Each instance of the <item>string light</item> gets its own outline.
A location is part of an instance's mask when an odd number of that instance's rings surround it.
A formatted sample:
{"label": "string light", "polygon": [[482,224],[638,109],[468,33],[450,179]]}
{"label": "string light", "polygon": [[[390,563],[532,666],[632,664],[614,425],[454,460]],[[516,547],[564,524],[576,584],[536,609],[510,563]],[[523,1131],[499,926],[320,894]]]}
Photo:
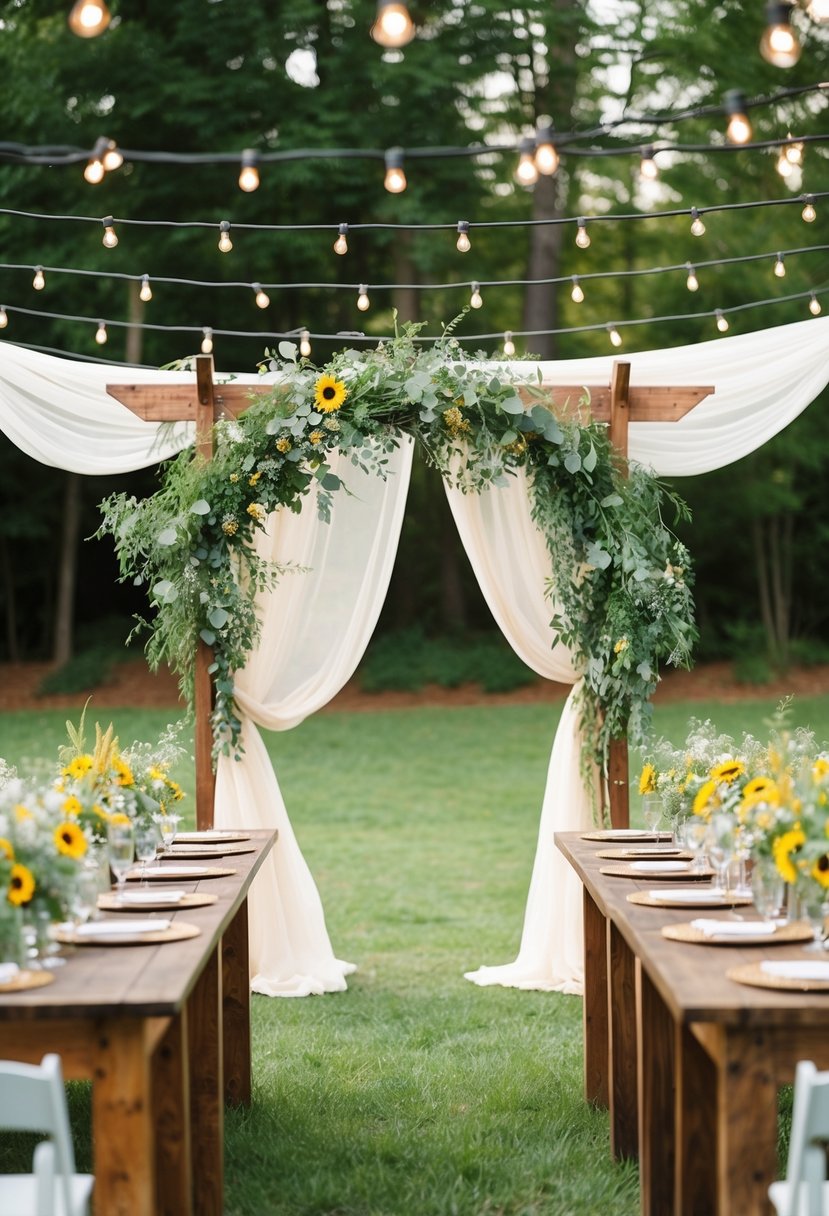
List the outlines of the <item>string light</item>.
{"label": "string light", "polygon": [[469,225],[468,221],[460,220],[457,225],[458,236],[456,244],[457,250],[462,253],[466,253],[470,250],[471,246],[469,235]]}
{"label": "string light", "polygon": [[724,333],[729,330],[729,322],[720,309],[715,309],[716,325],[719,332]]}
{"label": "string light", "polygon": [[519,160],[515,172],[515,179],[521,185],[529,187],[534,185],[538,180],[539,175],[534,156],[535,146],[533,138],[523,139],[520,147]]}
{"label": "string light", "polygon": [[785,148],[781,148],[779,152],[775,167],[778,173],[782,178],[786,179],[791,176],[795,169],[794,163],[787,157]]}
{"label": "string light", "polygon": [[361,284],[359,288],[357,303],[357,308],[361,311],[367,311],[370,306],[370,302],[367,287],[365,284]]}
{"label": "string light", "polygon": [[646,180],[652,181],[658,179],[659,171],[655,159],[655,151],[653,146],[647,146],[642,148],[639,170],[640,176]]}
{"label": "string light", "polygon": [[348,227],[348,223],[340,223],[338,230],[338,236],[334,243],[333,248],[334,252],[339,255],[344,255],[348,250],[348,244],[347,239]]}
{"label": "string light", "polygon": [[385,168],[384,189],[393,194],[402,193],[407,187],[407,181],[403,166],[403,152],[400,147],[389,148],[385,153]]}
{"label": "string light", "polygon": [[782,253],[778,252],[776,256],[776,259],[774,267],[774,275],[779,278],[783,278],[786,274],[786,270],[783,255]]}
{"label": "string light", "polygon": [[142,275],[142,283],[139,293],[139,297],[142,302],[146,303],[152,300],[153,294],[148,275]]}
{"label": "string light", "polygon": [[218,244],[218,249],[224,253],[230,252],[233,248],[233,244],[230,235],[230,230],[231,226],[229,221],[223,220],[219,224],[220,234]]}
{"label": "string light", "polygon": [[686,262],[686,266],[688,271],[686,282],[687,289],[691,292],[696,292],[699,287],[699,282],[694,268],[692,264]]}
{"label": "string light", "polygon": [[560,163],[558,154],[552,141],[553,137],[553,128],[548,125],[540,128],[536,137],[536,146],[534,160],[535,166],[539,173],[549,177],[555,173]]}
{"label": "string light", "polygon": [[787,137],[790,141],[784,147],[784,153],[790,164],[797,166],[802,165],[803,160],[804,148],[803,142],[792,139],[790,131]]}
{"label": "string light", "polygon": [[214,346],[213,341],[213,330],[209,327],[204,327],[202,331],[203,335],[200,348],[202,354],[208,355],[212,354]]}
{"label": "string light", "polygon": [[591,243],[591,239],[587,231],[585,218],[579,218],[577,221],[577,233],[575,239],[575,244],[581,249],[587,249]]}
{"label": "string light", "polygon": [[123,155],[113,140],[106,140],[106,150],[103,156],[103,167],[107,172],[111,172],[120,168],[123,163],[124,159]]}
{"label": "string light", "polygon": [[101,221],[104,228],[102,243],[106,248],[114,248],[119,244],[119,239],[114,229],[114,221],[112,216],[108,216]]}
{"label": "string light", "polygon": [[239,187],[243,192],[250,193],[258,189],[260,182],[258,167],[258,153],[252,149],[247,149],[242,152],[240,172],[238,182]]}
{"label": "string light", "polygon": [[415,35],[415,27],[405,4],[388,0],[378,0],[376,19],[370,32],[375,42],[386,48],[399,48],[408,44]]}
{"label": "string light", "polygon": [[816,217],[816,211],[814,204],[813,196],[807,195],[805,198],[804,206],[801,213],[801,217],[805,223],[811,223],[815,221]]}
{"label": "string light", "polygon": [[106,170],[104,160],[107,144],[107,139],[101,138],[97,140],[91,156],[84,169],[84,178],[87,183],[94,185],[98,184],[103,180]]}
{"label": "string light", "polygon": [[724,96],[724,105],[725,111],[729,118],[726,131],[726,137],[731,144],[743,145],[752,139],[752,128],[746,113],[746,96],[741,90],[729,90]]}
{"label": "string light", "polygon": [[108,337],[106,323],[103,321],[99,321],[95,335],[95,340],[98,345],[104,345],[107,341]]}
{"label": "string light", "polygon": [[8,325],[8,317],[5,306],[0,306],[0,329],[5,329]]}
{"label": "string light", "polygon": [[621,347],[622,343],[622,338],[617,329],[614,325],[608,325],[607,330],[611,344],[615,347]]}
{"label": "string light", "polygon": [[706,230],[705,225],[696,207],[691,207],[691,213],[692,221],[690,230],[693,235],[698,237],[704,235]]}
{"label": "string light", "polygon": [[769,3],[766,9],[767,26],[761,38],[759,47],[762,57],[775,67],[786,68],[794,66],[800,57],[801,50],[799,41],[790,21],[792,6],[788,3]]}
{"label": "string light", "polygon": [[305,358],[309,358],[311,354],[311,350],[310,335],[308,329],[302,329],[300,336],[300,355]]}
{"label": "string light", "polygon": [[818,300],[815,293],[811,291],[810,295],[809,308],[810,313],[814,316],[819,316],[822,310],[820,302]]}
{"label": "string light", "polygon": [[584,299],[584,292],[580,284],[578,276],[572,276],[573,288],[572,286],[571,297],[572,301],[577,304],[582,303]]}
{"label": "string light", "polygon": [[105,30],[111,21],[111,15],[104,0],[77,0],[70,12],[68,18],[68,23],[72,32],[80,37],[88,38],[97,36]]}
{"label": "string light", "polygon": [[45,285],[45,275],[41,266],[36,266],[32,283],[34,290],[40,291],[44,289]]}
{"label": "string light", "polygon": [[503,352],[505,356],[510,357],[515,355],[515,346],[512,335],[512,331],[506,331],[504,335]]}
{"label": "string light", "polygon": [[252,283],[252,289],[254,292],[256,306],[261,309],[266,309],[270,303],[270,299],[259,283]]}
{"label": "string light", "polygon": [[810,0],[806,10],[809,17],[818,24],[824,24],[829,23],[829,0]]}
{"label": "string light", "polygon": [[483,302],[479,283],[473,281],[471,289],[470,302],[470,307],[474,309],[481,309]]}

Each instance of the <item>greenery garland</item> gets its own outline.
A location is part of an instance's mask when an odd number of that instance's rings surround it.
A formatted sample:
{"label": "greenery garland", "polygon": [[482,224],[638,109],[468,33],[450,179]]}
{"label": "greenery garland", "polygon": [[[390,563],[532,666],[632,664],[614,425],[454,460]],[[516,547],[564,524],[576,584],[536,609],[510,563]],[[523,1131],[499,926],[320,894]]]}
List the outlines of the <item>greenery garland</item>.
{"label": "greenery garland", "polygon": [[192,704],[193,664],[199,638],[213,649],[212,675],[216,694],[212,725],[216,751],[238,754],[240,725],[233,699],[233,673],[243,667],[260,634],[254,598],[286,571],[262,560],[253,549],[256,534],[276,506],[301,511],[303,498],[316,482],[319,510],[325,519],[341,480],[328,470],[327,454],[336,449],[348,454],[353,465],[382,476],[403,433],[415,436],[441,474],[469,493],[501,485],[521,466],[527,470],[534,519],[546,538],[555,574],[551,620],[554,637],[566,643],[585,679],[580,712],[590,735],[589,756],[605,764],[609,740],[629,730],[641,737],[661,662],[688,666],[695,635],[689,555],[662,520],[666,502],[681,516],[686,506],[643,467],[623,468],[602,424],[557,418],[548,398],[521,363],[469,359],[449,331],[428,350],[417,347],[418,326],[405,326],[394,341],[371,351],[344,350],[321,370],[284,342],[261,368],[276,372],[275,384],[235,420],[216,423],[214,460],[208,462],[189,449],[164,466],[161,489],[147,500],[117,494],[103,502],[100,533],[114,536],[122,578],[146,584],[155,613],[151,622],[138,620],[151,631],[146,654],[154,669],[164,660],[179,674],[184,694]]}

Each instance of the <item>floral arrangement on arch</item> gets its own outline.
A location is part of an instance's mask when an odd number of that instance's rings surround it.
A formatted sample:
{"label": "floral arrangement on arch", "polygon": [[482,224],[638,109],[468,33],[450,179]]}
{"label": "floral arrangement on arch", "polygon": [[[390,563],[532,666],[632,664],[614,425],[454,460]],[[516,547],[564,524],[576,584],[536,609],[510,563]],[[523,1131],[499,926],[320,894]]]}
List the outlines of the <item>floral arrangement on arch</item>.
{"label": "floral arrangement on arch", "polygon": [[332,450],[347,453],[353,466],[385,476],[389,454],[407,434],[419,440],[432,464],[467,493],[501,485],[521,467],[527,471],[533,515],[546,540],[555,570],[556,607],[551,609],[552,635],[569,645],[585,676],[581,708],[591,756],[605,763],[609,741],[630,729],[634,739],[643,734],[660,664],[688,665],[695,636],[689,555],[663,521],[667,506],[684,515],[685,507],[644,467],[622,468],[604,427],[584,418],[559,418],[525,364],[468,357],[448,330],[431,348],[417,345],[418,326],[405,326],[392,342],[367,351],[342,350],[323,369],[298,356],[294,344],[282,342],[263,367],[275,373],[274,385],[235,420],[216,423],[212,462],[188,449],[164,467],[160,489],[144,501],[118,494],[103,502],[100,534],[114,537],[122,578],[146,585],[154,614],[136,626],[149,629],[147,655],[152,667],[166,661],[178,672],[184,694],[192,704],[193,661],[199,639],[213,649],[215,753],[238,754],[240,724],[233,698],[233,674],[242,668],[260,633],[254,598],[284,573],[255,554],[254,539],[276,507],[301,511],[303,498],[316,487],[318,511],[327,519],[333,494],[343,486],[326,461]]}

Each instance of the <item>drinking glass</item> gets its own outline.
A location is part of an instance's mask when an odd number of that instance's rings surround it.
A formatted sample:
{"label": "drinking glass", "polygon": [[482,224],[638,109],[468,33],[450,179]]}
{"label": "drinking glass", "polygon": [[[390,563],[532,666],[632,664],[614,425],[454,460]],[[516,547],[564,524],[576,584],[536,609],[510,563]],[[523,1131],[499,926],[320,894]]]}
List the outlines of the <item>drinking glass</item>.
{"label": "drinking glass", "polygon": [[690,873],[704,873],[707,869],[707,862],[706,851],[708,831],[708,824],[698,816],[692,815],[678,823],[679,841],[692,855],[693,859]]}
{"label": "drinking glass", "polygon": [[128,822],[108,824],[108,851],[109,863],[116,877],[117,886],[116,893],[119,900],[122,898],[126,877],[133,865],[135,853],[135,844],[132,824]]}
{"label": "drinking glass", "polygon": [[707,837],[707,852],[716,872],[716,888],[726,894],[730,892],[730,880],[729,871],[734,855],[734,826],[730,816],[716,813],[709,822]]}
{"label": "drinking glass", "polygon": [[158,845],[158,834],[155,824],[137,825],[134,830],[135,855],[140,864],[141,880],[142,885],[146,885],[146,864],[155,858]]}
{"label": "drinking glass", "polygon": [[52,938],[52,916],[48,909],[41,908],[36,911],[35,918],[35,944],[37,952],[37,960],[41,968],[54,969],[64,965],[66,960],[60,953],[60,945]]}
{"label": "drinking glass", "polygon": [[762,857],[754,859],[751,872],[751,889],[754,906],[762,918],[768,920],[781,920],[785,918],[782,909],[784,898],[784,885],[783,880],[772,858]]}
{"label": "drinking glass", "polygon": [[659,838],[658,827],[662,817],[663,809],[663,801],[661,795],[651,793],[643,796],[642,805],[642,811],[644,820],[646,825],[654,834],[655,841],[658,842]]}
{"label": "drinking glass", "polygon": [[827,917],[829,917],[829,897],[826,891],[815,883],[814,886],[801,892],[801,907],[813,930],[813,941],[804,947],[805,951],[825,953],[829,948],[829,939],[827,939]]}
{"label": "drinking glass", "polygon": [[99,874],[96,868],[83,866],[77,876],[70,906],[73,924],[77,927],[87,922],[97,909],[97,903],[100,892]]}
{"label": "drinking glass", "polygon": [[154,818],[159,830],[161,836],[163,853],[170,853],[176,836],[179,817],[175,812],[167,811],[161,811]]}

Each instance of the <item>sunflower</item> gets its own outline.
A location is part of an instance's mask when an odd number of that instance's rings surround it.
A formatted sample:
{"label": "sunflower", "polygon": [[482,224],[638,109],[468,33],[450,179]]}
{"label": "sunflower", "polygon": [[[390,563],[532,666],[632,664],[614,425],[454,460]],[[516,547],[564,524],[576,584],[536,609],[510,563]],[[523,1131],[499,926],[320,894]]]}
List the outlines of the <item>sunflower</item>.
{"label": "sunflower", "polygon": [[131,823],[129,816],[122,812],[113,812],[108,817],[108,822],[114,825],[126,825]]}
{"label": "sunflower", "polygon": [[0,856],[4,856],[7,861],[14,861],[14,850],[10,841],[6,838],[0,837]]}
{"label": "sunflower", "polygon": [[347,391],[345,384],[331,375],[323,373],[316,382],[314,393],[314,399],[318,409],[324,413],[332,413],[340,409],[346,399]]}
{"label": "sunflower", "polygon": [[20,906],[29,903],[34,893],[36,885],[34,876],[29,868],[17,862],[12,868],[7,897],[9,902],[16,906]]}
{"label": "sunflower", "polygon": [[56,826],[53,837],[57,850],[67,856],[77,859],[84,855],[88,847],[86,838],[79,826],[69,820]]}
{"label": "sunflower", "polygon": [[814,864],[811,871],[811,876],[825,889],[829,889],[829,855],[823,854]]}
{"label": "sunflower", "polygon": [[122,787],[132,786],[136,780],[128,764],[119,756],[113,757],[112,767],[116,774],[116,784]]}
{"label": "sunflower", "polygon": [[80,800],[75,795],[69,795],[64,801],[62,807],[63,813],[68,817],[75,817],[81,813],[82,807]]}
{"label": "sunflower", "polygon": [[816,783],[821,781],[829,775],[829,759],[820,755],[816,759],[812,767],[812,774]]}
{"label": "sunflower", "polygon": [[773,857],[778,870],[785,882],[792,883],[796,881],[798,873],[793,860],[793,856],[805,842],[806,838],[804,832],[797,827],[786,832],[774,840],[772,847]]}
{"label": "sunflower", "polygon": [[91,756],[87,754],[75,756],[72,760],[62,771],[63,775],[75,779],[83,778],[91,769],[93,765],[93,760]]}
{"label": "sunflower", "polygon": [[711,811],[713,808],[713,800],[716,793],[717,785],[715,781],[711,780],[706,782],[701,786],[694,799],[693,806],[693,814],[706,819],[710,816]]}
{"label": "sunflower", "polygon": [[780,804],[780,792],[776,782],[772,778],[761,776],[748,781],[743,790],[743,803],[752,805],[761,802],[765,802],[775,806]]}
{"label": "sunflower", "polygon": [[729,759],[717,765],[712,768],[710,775],[714,782],[724,782],[729,783],[744,773],[745,769],[743,763],[737,759]]}
{"label": "sunflower", "polygon": [[646,763],[643,767],[640,777],[639,784],[639,793],[643,795],[649,793],[656,792],[656,770],[652,764]]}

